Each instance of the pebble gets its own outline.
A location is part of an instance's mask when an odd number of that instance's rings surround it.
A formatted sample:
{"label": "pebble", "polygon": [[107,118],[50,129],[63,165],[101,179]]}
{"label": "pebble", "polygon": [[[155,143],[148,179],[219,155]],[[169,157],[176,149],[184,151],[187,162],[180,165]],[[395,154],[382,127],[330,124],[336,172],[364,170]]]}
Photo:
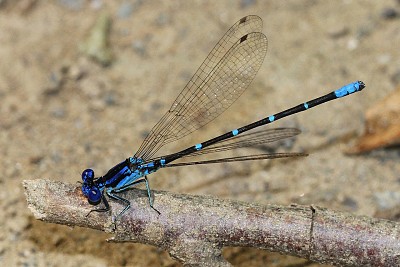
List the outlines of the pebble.
{"label": "pebble", "polygon": [[44,94],[48,96],[57,94],[61,91],[63,82],[63,75],[59,72],[52,71],[49,78],[49,83],[47,87],[45,88],[44,93]]}
{"label": "pebble", "polygon": [[133,3],[129,2],[123,2],[118,9],[117,14],[118,17],[124,19],[129,18],[133,12],[134,7]]}
{"label": "pebble", "polygon": [[117,99],[116,95],[114,91],[110,91],[106,93],[104,97],[104,101],[107,106],[111,106],[116,105],[117,101],[115,100]]}
{"label": "pebble", "polygon": [[59,3],[63,6],[69,9],[77,11],[82,9],[84,2],[84,0],[58,0]]}
{"label": "pebble", "polygon": [[246,8],[252,6],[255,4],[256,4],[257,1],[255,0],[241,0],[240,3],[240,8],[243,8],[241,9]]}
{"label": "pebble", "polygon": [[4,242],[0,242],[0,256],[3,255],[6,250],[6,248]]}
{"label": "pebble", "polygon": [[54,151],[51,155],[51,159],[55,165],[56,164],[62,162],[62,158],[61,154],[56,151]]}
{"label": "pebble", "polygon": [[95,9],[96,10],[100,10],[103,6],[103,1],[101,0],[92,0],[90,4],[91,8]]}
{"label": "pebble", "polygon": [[383,18],[387,20],[394,19],[398,17],[399,17],[399,13],[396,9],[392,8],[385,8],[382,12],[381,14],[382,18]]}
{"label": "pebble", "polygon": [[69,72],[69,77],[76,81],[80,80],[80,79],[84,78],[87,73],[87,71],[83,66],[79,65],[72,65]]}
{"label": "pebble", "polygon": [[358,209],[358,203],[352,198],[347,196],[342,202],[342,204],[348,207],[352,210],[354,211]]}
{"label": "pebble", "polygon": [[357,39],[353,38],[349,40],[347,44],[348,51],[349,50],[354,50],[358,47],[359,43],[359,41]]}
{"label": "pebble", "polygon": [[156,24],[159,26],[163,26],[169,23],[170,21],[170,16],[165,13],[161,13],[157,18],[156,20]]}
{"label": "pebble", "polygon": [[389,64],[392,59],[390,55],[391,54],[384,54],[379,56],[378,55],[378,60],[377,60],[379,64],[384,65],[385,65]]}
{"label": "pebble", "polygon": [[347,35],[349,32],[349,28],[343,25],[337,28],[332,29],[328,31],[328,34],[331,38],[336,39],[340,38]]}
{"label": "pebble", "polygon": [[384,209],[383,210],[392,208],[396,206],[400,205],[400,192],[396,191],[385,191],[383,192],[378,192],[374,194],[375,201],[376,201],[380,209]]}
{"label": "pebble", "polygon": [[64,118],[66,113],[64,108],[62,107],[58,107],[54,108],[51,112],[51,115],[56,118]]}
{"label": "pebble", "polygon": [[400,70],[399,68],[396,72],[391,75],[391,81],[394,82],[392,83],[396,85],[400,84]]}
{"label": "pebble", "polygon": [[137,40],[132,43],[132,47],[135,52],[142,57],[144,57],[146,54],[146,50],[147,50],[145,45],[143,41],[139,40]]}
{"label": "pebble", "polygon": [[374,30],[377,26],[375,22],[373,21],[371,21],[361,26],[357,29],[356,37],[358,38],[362,38],[370,35]]}

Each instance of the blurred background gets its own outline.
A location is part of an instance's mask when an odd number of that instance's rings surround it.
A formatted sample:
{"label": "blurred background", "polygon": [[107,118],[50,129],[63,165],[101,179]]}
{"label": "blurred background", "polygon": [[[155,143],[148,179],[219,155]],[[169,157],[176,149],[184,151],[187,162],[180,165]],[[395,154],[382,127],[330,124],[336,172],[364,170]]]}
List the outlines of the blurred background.
{"label": "blurred background", "polygon": [[[315,205],[356,214],[394,219],[400,217],[400,155],[398,148],[380,149],[352,156],[347,153],[365,130],[365,111],[392,93],[400,83],[400,1],[349,0],[331,1],[304,0],[276,1],[249,0],[197,1],[128,0],[120,1],[88,0],[0,0],[0,211],[0,266],[179,266],[167,253],[154,247],[140,244],[110,244],[105,241],[110,235],[92,230],[48,224],[35,220],[27,207],[21,182],[25,179],[49,179],[75,183],[80,180],[82,170],[91,166],[99,176],[119,162],[134,154],[153,125],[158,121],[222,35],[241,17],[251,14],[260,16],[264,22],[264,31],[269,41],[268,54],[255,80],[237,102],[221,116],[205,127],[186,138],[163,149],[165,155],[329,92],[353,81],[362,80],[367,84],[365,91],[274,123],[268,127],[295,127],[301,129],[302,134],[293,139],[262,147],[264,151],[310,152],[306,158],[173,168],[159,171],[149,177],[152,189],[192,194],[206,194],[224,198],[267,204],[290,204]],[[302,259],[248,248],[226,248],[223,255],[236,266],[321,266]],[[250,148],[242,153],[250,154],[257,151]]]}

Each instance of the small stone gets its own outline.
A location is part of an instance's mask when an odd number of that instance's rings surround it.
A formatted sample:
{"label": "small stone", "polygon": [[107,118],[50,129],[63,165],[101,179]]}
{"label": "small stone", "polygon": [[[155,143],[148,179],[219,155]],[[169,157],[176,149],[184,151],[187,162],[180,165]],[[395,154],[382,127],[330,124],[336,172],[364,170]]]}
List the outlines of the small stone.
{"label": "small stone", "polygon": [[384,54],[379,56],[378,57],[378,63],[382,65],[385,65],[389,63],[392,59],[390,55],[391,54]]}
{"label": "small stone", "polygon": [[396,9],[392,8],[385,8],[381,14],[381,15],[383,18],[388,20],[397,18],[398,16],[399,18],[399,13]]}
{"label": "small stone", "polygon": [[349,28],[343,25],[337,28],[332,29],[328,31],[329,36],[334,39],[340,38],[347,35],[349,32]]}
{"label": "small stone", "polygon": [[103,6],[103,1],[101,0],[92,0],[90,4],[91,8],[96,9],[94,10],[98,10],[102,8]]}
{"label": "small stone", "polygon": [[45,158],[41,155],[37,155],[39,156],[34,156],[30,157],[29,162],[32,164],[38,164]]}
{"label": "small stone", "polygon": [[63,83],[63,76],[61,73],[52,71],[49,78],[49,83],[47,87],[48,88],[45,88],[43,93],[48,96],[55,95],[59,93],[61,91]]}
{"label": "small stone", "polygon": [[55,108],[51,111],[51,115],[56,118],[61,118],[65,117],[65,109],[61,107],[57,107]]}
{"label": "small stone", "polygon": [[132,3],[128,2],[123,2],[118,9],[117,14],[118,17],[121,18],[125,19],[130,17],[133,11],[134,5]]}
{"label": "small stone", "polygon": [[147,50],[145,45],[143,41],[139,40],[137,40],[132,43],[132,47],[137,54],[143,57],[144,56],[146,55],[146,50]]}
{"label": "small stone", "polygon": [[72,65],[69,71],[69,77],[76,81],[77,81],[83,78],[87,73],[87,72],[82,66],[76,65]]}
{"label": "small stone", "polygon": [[111,91],[109,92],[107,92],[104,97],[104,101],[106,105],[111,106],[116,105],[116,100],[117,98],[115,92]]}
{"label": "small stone", "polygon": [[398,69],[395,73],[391,75],[391,80],[395,85],[400,84],[400,69]]}
{"label": "small stone", "polygon": [[73,10],[78,11],[82,9],[84,2],[84,0],[58,0],[59,3],[63,6],[71,10]]}
{"label": "small stone", "polygon": [[359,41],[357,39],[353,38],[349,40],[347,44],[347,48],[350,50],[354,50],[358,47],[359,43]]}
{"label": "small stone", "polygon": [[352,210],[353,210],[353,211],[358,209],[358,204],[353,198],[349,197],[345,197],[345,198],[342,202],[342,204],[348,207]]}
{"label": "small stone", "polygon": [[400,192],[394,191],[386,191],[382,192],[378,192],[374,194],[374,197],[379,207],[379,208],[383,210],[392,208],[399,205],[400,203]]}
{"label": "small stone", "polygon": [[53,162],[54,163],[58,163],[62,161],[62,157],[60,153],[57,151],[53,151],[51,154],[51,159]]}
{"label": "small stone", "polygon": [[241,0],[240,3],[240,8],[243,8],[241,9],[246,8],[252,6],[255,4],[256,4],[257,1],[255,0]]}
{"label": "small stone", "polygon": [[163,13],[162,13],[157,17],[156,21],[157,25],[161,26],[165,26],[164,25],[170,22],[170,18],[167,14]]}

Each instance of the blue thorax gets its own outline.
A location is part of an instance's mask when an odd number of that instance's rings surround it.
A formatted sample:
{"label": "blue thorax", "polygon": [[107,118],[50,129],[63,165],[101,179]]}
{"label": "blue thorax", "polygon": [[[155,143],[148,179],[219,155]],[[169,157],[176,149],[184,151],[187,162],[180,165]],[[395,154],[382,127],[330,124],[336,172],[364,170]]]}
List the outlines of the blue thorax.
{"label": "blue thorax", "polygon": [[85,170],[82,175],[83,183],[82,188],[82,192],[89,198],[89,202],[94,203],[99,202],[101,197],[101,193],[104,189],[117,191],[121,189],[126,189],[132,184],[139,179],[145,176],[158,170],[162,166],[154,162],[144,163],[141,158],[129,157],[129,158],[121,162],[113,167],[104,175],[95,179],[93,170],[89,169]]}

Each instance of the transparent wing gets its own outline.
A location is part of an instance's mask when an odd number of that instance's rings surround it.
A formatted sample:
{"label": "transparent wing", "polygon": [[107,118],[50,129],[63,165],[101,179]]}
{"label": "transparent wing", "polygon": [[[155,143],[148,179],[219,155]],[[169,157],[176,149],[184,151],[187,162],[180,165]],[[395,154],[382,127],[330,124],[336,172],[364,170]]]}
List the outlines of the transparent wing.
{"label": "transparent wing", "polygon": [[169,164],[164,167],[178,167],[182,166],[199,165],[203,164],[224,163],[232,162],[245,161],[254,160],[273,159],[280,158],[297,157],[308,156],[308,154],[302,153],[268,153],[270,154],[265,154],[251,155],[234,157],[224,158],[209,160],[199,161],[170,164]]}
{"label": "transparent wing", "polygon": [[240,148],[249,147],[255,147],[261,145],[263,145],[280,140],[292,137],[301,133],[301,131],[295,128],[275,128],[271,129],[261,130],[233,137],[220,142],[185,156],[181,158],[184,159],[195,156],[206,154],[226,151]]}
{"label": "transparent wing", "polygon": [[218,116],[237,100],[254,78],[262,63],[267,51],[267,39],[265,35],[259,32],[262,28],[262,20],[256,16],[247,16],[235,23],[216,45],[174,102],[168,111],[153,128],[145,139],[135,156],[148,160],[164,145],[177,140],[191,133],[214,119]]}
{"label": "transparent wing", "polygon": [[[233,137],[192,153],[181,158],[184,162],[176,163],[179,165],[167,164],[166,167],[171,166],[180,166],[198,164],[199,161],[186,161],[191,157],[208,154],[248,147],[255,147],[277,141],[295,136],[301,133],[301,131],[295,128],[275,128],[269,129],[261,130]],[[303,153],[269,153],[267,154],[250,155],[244,157],[238,157],[242,160],[268,159],[304,155]],[[233,160],[224,160],[229,158],[221,158],[216,162],[229,162]],[[151,159],[147,162],[156,161],[161,157]],[[215,160],[210,161],[216,163]],[[200,161],[202,162],[209,162],[209,161]]]}

